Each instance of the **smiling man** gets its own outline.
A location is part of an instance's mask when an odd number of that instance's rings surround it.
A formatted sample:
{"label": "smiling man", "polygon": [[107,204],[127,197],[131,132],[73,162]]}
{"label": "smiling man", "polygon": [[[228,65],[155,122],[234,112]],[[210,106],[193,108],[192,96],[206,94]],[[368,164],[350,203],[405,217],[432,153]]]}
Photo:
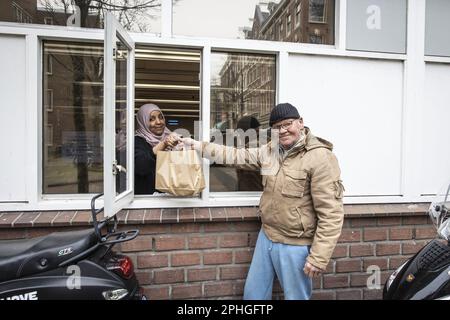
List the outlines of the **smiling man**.
{"label": "smiling man", "polygon": [[[305,300],[310,298],[312,290],[312,277],[317,276],[326,269],[341,232],[344,215],[342,198],[344,190],[340,176],[340,170],[336,156],[332,152],[332,143],[314,136],[305,125],[296,108],[287,102],[275,106],[271,112],[269,125],[278,133],[278,140],[259,148],[239,149],[208,143],[200,143],[191,139],[185,139],[184,143],[198,149],[203,149],[203,155],[209,158],[215,158],[217,153],[224,153],[223,157],[232,157],[238,164],[227,164],[249,169],[260,168],[263,175],[263,191],[259,206],[262,223],[244,290],[244,299],[258,300],[271,299],[274,277],[278,278],[284,292],[285,299]],[[270,169],[264,173],[265,163],[262,158],[268,148],[276,151],[271,159]],[[249,159],[248,163],[242,164],[238,159]]]}

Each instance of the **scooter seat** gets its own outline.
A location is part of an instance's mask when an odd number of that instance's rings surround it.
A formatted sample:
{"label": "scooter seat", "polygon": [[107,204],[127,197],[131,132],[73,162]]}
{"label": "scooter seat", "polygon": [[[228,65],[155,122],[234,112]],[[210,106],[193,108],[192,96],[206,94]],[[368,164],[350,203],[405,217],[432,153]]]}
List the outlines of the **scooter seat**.
{"label": "scooter seat", "polygon": [[17,240],[4,240],[0,241],[0,282],[34,274],[57,268],[59,264],[79,254],[93,246],[99,241],[93,229],[88,230],[52,233],[48,235],[31,239]]}

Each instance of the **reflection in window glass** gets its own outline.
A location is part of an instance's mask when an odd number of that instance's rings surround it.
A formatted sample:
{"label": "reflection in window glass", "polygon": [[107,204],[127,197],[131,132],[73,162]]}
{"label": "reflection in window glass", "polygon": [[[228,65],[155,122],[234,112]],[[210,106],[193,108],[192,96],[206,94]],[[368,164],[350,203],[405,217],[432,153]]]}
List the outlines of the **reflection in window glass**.
{"label": "reflection in window glass", "polygon": [[[293,42],[299,41],[304,42],[309,42],[311,30],[320,32],[324,44],[334,44],[335,0],[279,0],[271,1],[249,0],[173,0],[173,31],[175,35],[248,39]],[[292,20],[295,16],[296,27],[292,31]],[[202,19],[191,19],[195,16]],[[304,15],[302,20],[301,15]]]}
{"label": "reflection in window glass", "polygon": [[[267,129],[268,125],[270,112],[275,103],[276,56],[214,52],[211,58],[211,129],[213,130],[211,135],[216,143],[226,143],[228,139],[233,139],[233,144],[237,143],[231,135],[237,129],[241,129],[245,132],[249,129]],[[247,171],[216,164],[212,164],[210,172],[210,191],[214,192],[229,191],[262,191],[261,177],[259,171]],[[253,145],[254,142],[246,140],[244,146]]]}
{"label": "reflection in window glass", "polygon": [[52,64],[52,72],[43,71],[43,92],[48,94],[43,94],[43,190],[43,194],[92,193],[103,192],[103,148],[102,144],[103,120],[103,46],[99,44],[52,42],[43,43],[43,70],[49,70],[47,64],[50,60]]}
{"label": "reflection in window glass", "polygon": [[326,18],[326,13],[325,0],[310,0],[309,3],[309,21],[311,22],[315,22],[320,23],[325,22]]}
{"label": "reflection in window glass", "polygon": [[116,17],[125,29],[137,32],[161,33],[161,0],[104,0],[100,1],[90,0],[2,0],[0,3],[0,21],[41,24],[46,24],[76,27],[103,28],[104,22],[104,15],[106,11],[110,11],[114,13]]}

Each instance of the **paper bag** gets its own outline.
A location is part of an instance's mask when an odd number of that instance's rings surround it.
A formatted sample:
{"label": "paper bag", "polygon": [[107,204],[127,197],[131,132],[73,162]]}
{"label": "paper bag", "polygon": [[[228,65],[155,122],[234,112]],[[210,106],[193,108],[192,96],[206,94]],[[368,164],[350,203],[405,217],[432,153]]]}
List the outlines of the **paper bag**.
{"label": "paper bag", "polygon": [[157,151],[156,170],[156,176],[155,187],[158,191],[168,193],[177,196],[193,196],[199,194],[205,187],[205,183],[202,168],[202,160],[198,152],[194,150],[185,150],[181,151]]}

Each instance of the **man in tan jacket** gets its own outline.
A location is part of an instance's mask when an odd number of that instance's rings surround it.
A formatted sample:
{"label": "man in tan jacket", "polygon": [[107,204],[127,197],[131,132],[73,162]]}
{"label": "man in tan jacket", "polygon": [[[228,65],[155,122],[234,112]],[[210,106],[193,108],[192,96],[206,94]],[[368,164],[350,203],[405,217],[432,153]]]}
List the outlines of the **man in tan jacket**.
{"label": "man in tan jacket", "polygon": [[[309,129],[305,127],[297,109],[289,103],[282,103],[274,107],[270,115],[270,125],[278,134],[278,140],[259,148],[239,149],[208,143],[201,144],[191,139],[183,139],[186,145],[192,145],[197,149],[203,148],[203,155],[209,158],[214,158],[221,153],[226,157],[236,160],[238,167],[251,169],[259,167],[263,176],[263,185],[264,189],[259,205],[262,223],[244,290],[244,299],[260,300],[271,299],[273,281],[276,275],[283,289],[285,299],[309,299],[312,291],[312,277],[317,276],[326,269],[341,232],[344,215],[342,199],[344,190],[340,176],[340,170],[336,156],[332,152],[332,143],[314,136]],[[275,154],[275,157],[263,157],[268,154]],[[247,159],[244,165],[240,159]]]}

